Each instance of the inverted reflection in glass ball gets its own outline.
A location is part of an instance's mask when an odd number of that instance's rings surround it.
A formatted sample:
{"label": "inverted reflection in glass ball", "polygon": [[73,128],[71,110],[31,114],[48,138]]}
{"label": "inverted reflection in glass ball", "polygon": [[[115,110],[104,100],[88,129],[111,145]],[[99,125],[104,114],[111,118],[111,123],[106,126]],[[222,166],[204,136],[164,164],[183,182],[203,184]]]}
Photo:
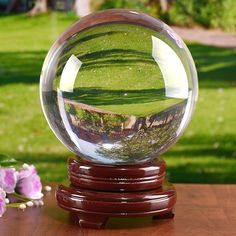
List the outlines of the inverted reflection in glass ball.
{"label": "inverted reflection in glass ball", "polygon": [[166,24],[147,15],[127,10],[110,10],[90,15],[79,20],[61,35],[51,48],[45,60],[41,76],[40,89],[42,106],[48,122],[55,134],[68,148],[79,156],[90,161],[107,164],[136,164],[148,161],[158,156],[174,143],[183,132],[190,120],[197,96],[197,77],[194,63],[188,50],[183,42]]}

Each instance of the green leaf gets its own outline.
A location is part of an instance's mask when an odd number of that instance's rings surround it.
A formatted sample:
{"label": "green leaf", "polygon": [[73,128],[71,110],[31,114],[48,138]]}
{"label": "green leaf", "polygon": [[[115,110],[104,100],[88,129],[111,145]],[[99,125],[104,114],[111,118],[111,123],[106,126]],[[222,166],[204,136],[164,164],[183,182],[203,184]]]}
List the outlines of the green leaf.
{"label": "green leaf", "polygon": [[0,154],[0,167],[9,167],[13,166],[18,163],[15,159],[9,156],[4,154]]}

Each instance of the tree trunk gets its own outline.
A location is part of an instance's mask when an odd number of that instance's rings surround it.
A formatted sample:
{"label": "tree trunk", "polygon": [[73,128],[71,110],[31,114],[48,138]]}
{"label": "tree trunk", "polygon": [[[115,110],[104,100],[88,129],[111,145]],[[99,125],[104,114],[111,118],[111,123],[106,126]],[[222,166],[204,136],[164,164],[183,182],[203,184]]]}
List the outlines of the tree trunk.
{"label": "tree trunk", "polygon": [[7,12],[5,13],[9,13],[17,6],[15,5],[19,5],[19,0],[10,0],[5,11]]}
{"label": "tree trunk", "polygon": [[44,13],[48,11],[48,9],[47,0],[37,0],[34,7],[30,10],[28,14],[32,16],[33,16],[39,13]]}
{"label": "tree trunk", "polygon": [[172,0],[160,0],[160,5],[162,12],[167,12],[169,9],[171,5]]}
{"label": "tree trunk", "polygon": [[90,2],[92,0],[75,0],[75,4],[74,8],[77,16],[78,16],[82,17],[87,15],[91,13]]}

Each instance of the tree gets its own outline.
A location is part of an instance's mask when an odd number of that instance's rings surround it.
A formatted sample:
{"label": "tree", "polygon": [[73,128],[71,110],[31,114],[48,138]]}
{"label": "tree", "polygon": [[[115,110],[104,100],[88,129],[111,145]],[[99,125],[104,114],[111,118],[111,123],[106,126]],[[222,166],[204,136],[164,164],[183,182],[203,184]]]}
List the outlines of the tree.
{"label": "tree", "polygon": [[36,0],[35,6],[30,10],[28,14],[32,16],[33,16],[39,13],[44,13],[48,11],[48,5],[47,0]]}
{"label": "tree", "polygon": [[91,13],[91,9],[90,4],[91,4],[91,0],[75,0],[75,3],[74,8],[77,16],[78,16],[82,17],[87,15]]}
{"label": "tree", "polygon": [[[91,13],[91,8],[90,6],[91,0],[75,0],[74,7],[73,7],[75,11],[78,16],[82,17]],[[48,0],[36,0],[35,6],[30,10],[28,14],[32,16],[33,16],[40,13],[44,13],[48,11],[49,9],[50,1]]]}
{"label": "tree", "polygon": [[162,12],[167,12],[169,10],[171,1],[169,0],[160,0],[160,4]]}

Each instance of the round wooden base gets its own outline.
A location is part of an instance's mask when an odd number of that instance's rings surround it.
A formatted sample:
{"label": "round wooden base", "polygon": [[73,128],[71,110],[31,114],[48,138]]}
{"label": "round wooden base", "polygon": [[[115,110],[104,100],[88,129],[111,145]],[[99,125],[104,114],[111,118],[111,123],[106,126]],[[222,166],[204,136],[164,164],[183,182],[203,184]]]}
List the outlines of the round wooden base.
{"label": "round wooden base", "polygon": [[174,187],[168,183],[164,183],[165,169],[165,163],[158,160],[149,164],[133,166],[108,166],[93,164],[81,160],[71,159],[68,167],[71,186],[67,187],[60,185],[57,190],[56,195],[58,205],[62,208],[71,212],[76,223],[82,227],[97,228],[103,227],[109,217],[151,216],[168,218],[173,217],[172,211],[176,200],[176,193]]}

